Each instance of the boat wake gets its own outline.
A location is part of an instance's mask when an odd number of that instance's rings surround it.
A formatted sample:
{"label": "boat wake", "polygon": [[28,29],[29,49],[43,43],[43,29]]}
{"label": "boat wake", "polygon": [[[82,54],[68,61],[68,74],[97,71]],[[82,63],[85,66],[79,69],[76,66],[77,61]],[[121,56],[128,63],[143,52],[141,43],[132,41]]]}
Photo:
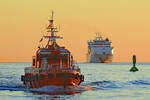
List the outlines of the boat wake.
{"label": "boat wake", "polygon": [[17,83],[15,87],[15,84],[9,84],[5,85],[0,85],[0,90],[4,90],[15,91],[25,91],[33,93],[42,94],[57,95],[69,94],[67,95],[71,94],[82,93],[82,92],[91,90],[95,90],[96,88],[91,87],[83,85],[77,86],[70,86],[65,88],[60,86],[47,86],[37,89],[29,89],[25,88],[23,84],[19,85]]}
{"label": "boat wake", "polygon": [[146,86],[150,86],[150,81],[142,80],[133,80],[131,81],[120,82],[118,81],[102,81],[90,82],[92,83],[88,84],[89,86],[94,87],[97,89],[102,90],[107,90],[110,89],[108,90],[112,89],[110,90],[114,89],[127,88],[132,88],[136,87],[137,89],[137,84],[140,89],[140,86],[145,87]]}
{"label": "boat wake", "polygon": [[133,81],[129,81],[129,83],[136,85],[150,85],[150,82],[145,80],[135,80]]}
{"label": "boat wake", "polygon": [[42,88],[36,89],[29,89],[25,88],[23,84],[18,84],[18,81],[15,85],[15,83],[10,84],[9,82],[7,85],[7,82],[4,86],[4,84],[0,84],[0,90],[17,91],[25,91],[38,94],[42,94],[57,95],[61,95],[66,94],[70,95],[72,94],[81,93],[85,91],[102,90],[108,90],[124,88],[134,88],[136,84],[136,89],[138,84],[138,86],[150,86],[150,82],[149,81],[141,80],[133,80],[131,81],[122,82],[116,81],[97,81],[89,83],[85,83],[79,86],[71,86],[64,88],[65,87],[51,86],[46,86]]}
{"label": "boat wake", "polygon": [[83,86],[85,85],[82,85],[78,86],[70,86],[65,88],[63,87],[58,86],[60,87],[56,86],[46,86],[42,88],[36,89],[28,89],[31,91],[35,93],[46,94],[53,95],[68,94],[68,95],[71,94],[81,93],[85,91],[93,90],[96,88],[91,87]]}
{"label": "boat wake", "polygon": [[97,89],[101,89],[102,90],[116,88],[121,88],[119,84],[117,83],[119,82],[111,81],[95,81],[97,82],[92,82],[89,84],[88,85],[95,87]]}

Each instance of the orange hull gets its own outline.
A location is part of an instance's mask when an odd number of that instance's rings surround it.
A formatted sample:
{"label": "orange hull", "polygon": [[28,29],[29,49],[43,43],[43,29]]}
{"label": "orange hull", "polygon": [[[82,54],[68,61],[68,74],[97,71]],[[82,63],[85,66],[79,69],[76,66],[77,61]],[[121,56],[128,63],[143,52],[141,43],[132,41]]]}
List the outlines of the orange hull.
{"label": "orange hull", "polygon": [[53,73],[47,74],[49,73],[43,74],[35,74],[37,75],[29,74],[25,74],[25,76],[22,76],[22,80],[24,83],[26,88],[40,88],[46,86],[61,86],[65,87],[70,86],[75,86],[80,84],[84,79],[84,77],[77,72],[68,73],[68,72],[63,73],[57,72],[59,73]]}

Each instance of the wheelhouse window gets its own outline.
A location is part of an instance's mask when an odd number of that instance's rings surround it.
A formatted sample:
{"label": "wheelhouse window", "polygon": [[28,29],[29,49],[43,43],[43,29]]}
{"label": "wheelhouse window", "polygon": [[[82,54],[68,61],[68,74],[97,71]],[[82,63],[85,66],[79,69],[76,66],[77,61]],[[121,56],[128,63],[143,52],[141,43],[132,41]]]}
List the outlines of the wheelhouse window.
{"label": "wheelhouse window", "polygon": [[63,61],[67,61],[68,59],[68,55],[61,55],[61,60]]}
{"label": "wheelhouse window", "polygon": [[59,60],[59,56],[55,54],[53,55],[49,55],[49,60],[54,61],[55,61]]}

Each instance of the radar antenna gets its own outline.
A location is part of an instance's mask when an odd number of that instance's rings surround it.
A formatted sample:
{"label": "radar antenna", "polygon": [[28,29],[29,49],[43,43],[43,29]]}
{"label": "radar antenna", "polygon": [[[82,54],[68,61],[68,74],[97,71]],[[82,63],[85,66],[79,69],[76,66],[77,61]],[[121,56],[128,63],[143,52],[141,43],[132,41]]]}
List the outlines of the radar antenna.
{"label": "radar antenna", "polygon": [[102,40],[102,37],[100,33],[102,32],[97,32],[95,33],[96,35],[96,40]]}
{"label": "radar antenna", "polygon": [[48,44],[47,42],[46,48],[49,44],[50,41],[52,44],[56,44],[56,39],[62,39],[62,37],[56,35],[56,32],[59,32],[57,28],[57,27],[54,26],[53,22],[54,22],[53,18],[54,14],[53,10],[51,14],[51,19],[47,21],[49,21],[49,24],[47,28],[47,32],[49,33],[51,33],[43,37],[48,39]]}

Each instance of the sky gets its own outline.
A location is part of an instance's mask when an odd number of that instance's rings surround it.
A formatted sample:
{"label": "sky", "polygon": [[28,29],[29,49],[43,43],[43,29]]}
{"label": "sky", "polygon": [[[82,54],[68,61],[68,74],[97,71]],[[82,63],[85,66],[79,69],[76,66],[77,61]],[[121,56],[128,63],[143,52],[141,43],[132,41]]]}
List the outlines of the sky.
{"label": "sky", "polygon": [[113,62],[132,62],[132,55],[135,54],[138,62],[150,62],[150,15],[149,10],[150,12],[150,0],[1,0],[0,3],[0,62],[31,62],[32,57],[35,53],[39,44],[39,40],[45,33],[45,29],[48,24],[48,20],[50,17],[52,9],[54,12],[54,19],[57,26],[60,27],[60,34],[65,39],[57,40],[59,45],[64,46],[72,52],[74,59],[78,62],[86,62],[87,45],[87,41],[93,39],[96,32],[101,32],[102,37],[108,37],[112,41],[112,45],[114,48],[114,55]]}

